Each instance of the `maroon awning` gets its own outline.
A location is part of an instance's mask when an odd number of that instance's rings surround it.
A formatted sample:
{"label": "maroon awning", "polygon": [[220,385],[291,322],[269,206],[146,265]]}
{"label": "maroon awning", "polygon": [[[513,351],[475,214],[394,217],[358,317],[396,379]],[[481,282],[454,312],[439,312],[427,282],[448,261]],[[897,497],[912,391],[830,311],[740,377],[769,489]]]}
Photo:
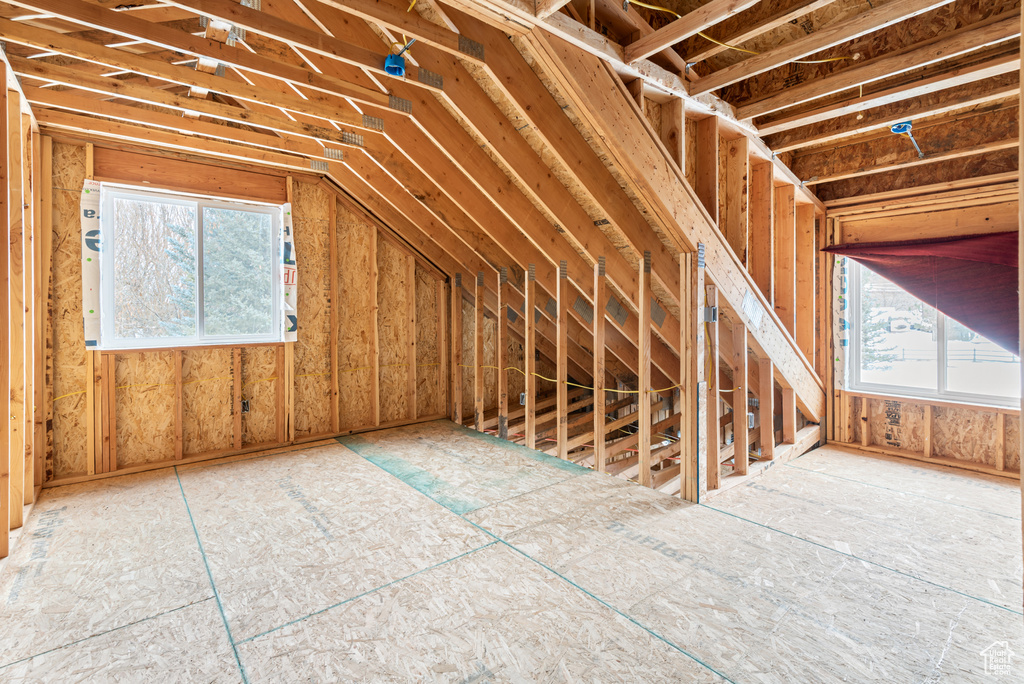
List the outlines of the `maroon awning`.
{"label": "maroon awning", "polygon": [[851,258],[896,284],[919,299],[1014,354],[1019,354],[1018,271],[1018,232],[1005,232],[971,236],[896,242],[839,245],[827,248],[823,251]]}

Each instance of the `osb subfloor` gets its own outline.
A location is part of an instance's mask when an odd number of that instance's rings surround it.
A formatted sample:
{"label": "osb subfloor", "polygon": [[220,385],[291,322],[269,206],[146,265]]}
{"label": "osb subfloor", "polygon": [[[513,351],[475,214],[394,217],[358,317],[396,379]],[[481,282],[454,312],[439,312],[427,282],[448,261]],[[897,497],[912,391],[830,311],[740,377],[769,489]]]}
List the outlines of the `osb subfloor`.
{"label": "osb subfloor", "polygon": [[0,579],[0,681],[251,682],[857,682],[1019,682],[1020,661],[994,674],[984,670],[1009,649],[1023,655],[1020,496],[1016,483],[834,448],[819,449],[698,506],[447,424],[439,422],[341,439],[341,444],[133,475],[45,491]]}

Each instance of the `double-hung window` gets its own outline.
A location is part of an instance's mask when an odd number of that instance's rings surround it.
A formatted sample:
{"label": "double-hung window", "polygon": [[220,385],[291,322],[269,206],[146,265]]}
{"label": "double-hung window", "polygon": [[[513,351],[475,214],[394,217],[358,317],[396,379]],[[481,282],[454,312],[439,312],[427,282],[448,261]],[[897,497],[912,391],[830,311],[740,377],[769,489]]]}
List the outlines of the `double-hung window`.
{"label": "double-hung window", "polygon": [[100,236],[101,347],[109,349],[271,342],[282,340],[281,283],[281,207],[104,185],[101,195]]}
{"label": "double-hung window", "polygon": [[850,265],[850,290],[852,310],[851,345],[853,352],[850,367],[852,389],[868,392],[893,394],[997,405],[1016,405],[1020,398],[1020,358],[919,300],[890,281],[851,260]]}

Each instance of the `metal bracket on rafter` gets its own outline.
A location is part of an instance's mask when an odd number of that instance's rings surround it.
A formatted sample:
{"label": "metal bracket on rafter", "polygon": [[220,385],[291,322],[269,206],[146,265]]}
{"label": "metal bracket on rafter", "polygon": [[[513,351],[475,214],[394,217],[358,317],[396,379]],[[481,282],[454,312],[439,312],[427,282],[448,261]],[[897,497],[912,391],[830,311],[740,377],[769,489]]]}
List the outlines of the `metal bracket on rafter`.
{"label": "metal bracket on rafter", "polygon": [[704,307],[704,323],[711,323],[718,322],[718,306],[713,306],[711,307]]}

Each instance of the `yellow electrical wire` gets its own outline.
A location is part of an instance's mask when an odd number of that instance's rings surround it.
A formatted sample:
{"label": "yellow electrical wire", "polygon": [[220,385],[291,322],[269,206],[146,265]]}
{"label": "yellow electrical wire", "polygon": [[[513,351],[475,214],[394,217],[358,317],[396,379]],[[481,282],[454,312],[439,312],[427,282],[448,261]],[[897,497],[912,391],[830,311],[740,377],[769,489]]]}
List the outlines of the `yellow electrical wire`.
{"label": "yellow electrical wire", "polygon": [[[721,42],[702,32],[696,34],[717,45],[733,50],[742,52],[753,55],[757,55],[762,53]],[[661,6],[649,4],[638,0],[626,0],[628,4],[634,4],[652,10],[665,12],[673,15],[677,18],[682,18],[682,15],[668,8]],[[817,64],[854,59],[856,57],[849,55],[837,57],[815,60],[794,60],[790,63],[803,64]]]}

